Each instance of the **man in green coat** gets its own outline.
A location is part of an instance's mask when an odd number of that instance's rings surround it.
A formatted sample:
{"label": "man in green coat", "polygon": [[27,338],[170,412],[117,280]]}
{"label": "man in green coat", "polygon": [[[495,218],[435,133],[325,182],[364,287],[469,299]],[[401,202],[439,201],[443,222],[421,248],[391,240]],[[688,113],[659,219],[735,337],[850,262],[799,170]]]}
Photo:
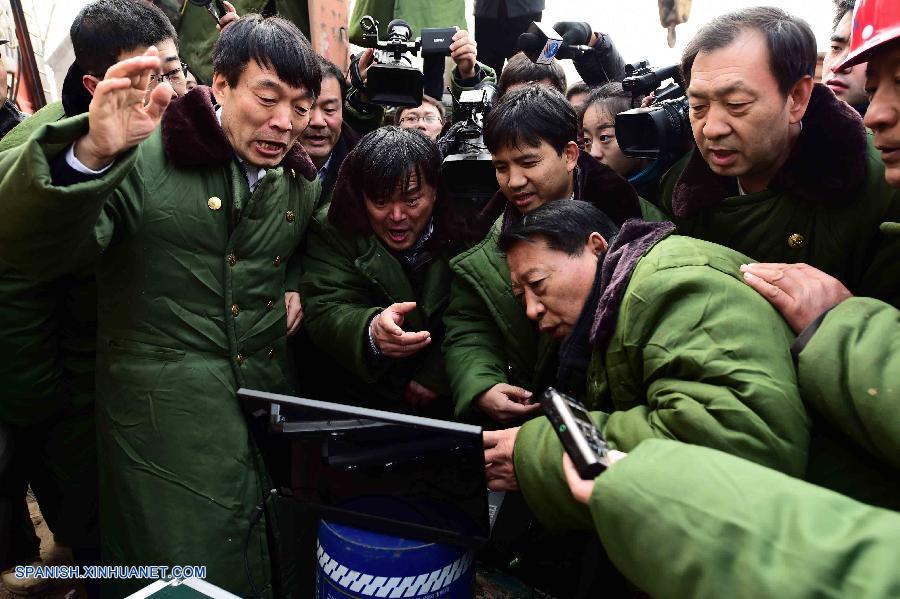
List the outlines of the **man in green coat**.
{"label": "man in green coat", "polygon": [[557,345],[552,338],[535,330],[511,290],[506,262],[495,241],[505,223],[514,221],[547,202],[571,198],[597,203],[618,225],[630,218],[662,219],[658,211],[640,199],[628,182],[578,149],[576,142],[578,132],[575,111],[559,91],[533,84],[507,94],[485,119],[484,138],[493,158],[500,190],[484,209],[470,234],[481,242],[450,261],[454,276],[445,320],[447,328],[444,349],[457,416],[468,418],[486,417],[491,422],[505,424],[517,422],[533,414],[540,407],[531,401],[531,391],[539,391],[555,377]]}
{"label": "man in green coat", "polygon": [[[566,391],[585,388],[586,403],[611,448],[628,452],[645,439],[668,438],[718,449],[795,476],[803,476],[806,465],[810,423],[799,396],[790,356],[791,333],[776,311],[742,282],[738,268],[746,258],[731,249],[675,234],[671,223],[626,222],[608,247],[616,228],[603,213],[583,201],[546,204],[500,235],[500,248],[506,252],[514,291],[540,329],[563,341],[557,385]],[[560,492],[562,447],[546,418],[538,418],[519,428],[485,434],[487,473],[490,488],[520,489],[540,521],[556,530],[589,528],[584,510]]]}
{"label": "man in green coat", "polygon": [[[10,509],[21,524],[0,532],[0,571],[38,559],[39,547],[25,504],[26,487],[30,484],[47,522],[58,543],[71,546],[77,564],[96,564],[99,556],[97,525],[97,463],[94,420],[94,380],[97,306],[93,264],[51,280],[41,280],[0,263],[0,356],[0,378],[6,387],[0,407],[0,423],[8,428],[7,442],[15,448],[10,471],[0,475],[0,507],[0,522],[8,522],[3,509]],[[160,74],[181,70],[173,27],[159,9],[147,3],[116,0],[99,0],[84,7],[69,28],[76,59],[64,81],[61,102],[51,103],[19,125],[0,143],[0,151],[20,146],[43,125],[86,112],[99,77],[85,73],[103,73],[117,61],[143,54],[149,46],[156,45],[164,59]],[[21,591],[25,581],[3,576],[8,587]],[[167,79],[176,87],[184,80],[170,75]]]}
{"label": "man in green coat", "polygon": [[318,377],[321,398],[382,409],[450,415],[449,392],[440,345],[443,335],[442,315],[447,302],[450,282],[449,260],[459,245],[455,239],[459,230],[440,175],[440,155],[436,144],[418,132],[386,126],[366,135],[347,157],[330,206],[313,220],[308,247],[303,259],[304,278],[301,284],[306,330],[315,345],[340,366],[336,369],[317,369],[304,378]]}
{"label": "man in green coat", "polygon": [[[299,325],[299,261],[295,255],[318,194],[312,162],[295,142],[304,128],[321,79],[314,53],[296,27],[279,18],[263,19],[256,14],[228,25],[216,47],[213,88],[197,87],[162,115],[172,96],[172,87],[162,83],[147,96],[149,77],[160,65],[157,49],[112,66],[97,87],[88,115],[42,127],[25,146],[0,154],[3,172],[20,174],[6,177],[0,187],[5,216],[0,229],[0,259],[27,273],[49,279],[96,260],[98,287],[97,423],[100,461],[102,550],[110,564],[206,565],[209,581],[241,595],[273,594],[266,529],[272,525],[266,494],[267,477],[234,391],[241,386],[287,392],[286,335]],[[112,592],[122,595],[142,585],[140,580],[126,580]]]}
{"label": "man in green coat", "polygon": [[671,215],[680,233],[731,247],[760,262],[790,263],[803,261],[841,280],[854,294],[870,296],[900,307],[900,238],[885,236],[878,228],[883,221],[900,221],[900,191],[891,188],[884,180],[885,167],[858,114],[823,85],[813,84],[816,56],[815,38],[806,23],[775,8],[755,7],[717,17],[702,27],[683,53],[682,63],[696,148],[666,174],[661,184],[662,208]]}

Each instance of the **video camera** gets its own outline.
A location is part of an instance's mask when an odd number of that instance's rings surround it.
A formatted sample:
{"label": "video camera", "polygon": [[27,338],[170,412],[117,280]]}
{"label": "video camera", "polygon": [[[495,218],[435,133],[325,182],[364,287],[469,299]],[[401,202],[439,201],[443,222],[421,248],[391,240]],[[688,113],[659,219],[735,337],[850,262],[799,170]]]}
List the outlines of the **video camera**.
{"label": "video camera", "polygon": [[[432,91],[430,95],[440,98],[443,81],[443,59],[451,54],[449,47],[456,32],[455,28],[423,28],[421,37],[411,42],[412,29],[406,21],[399,19],[392,20],[388,25],[386,41],[379,38],[379,22],[367,14],[360,20],[363,47],[376,48],[373,64],[368,69],[367,82],[363,86],[358,70],[358,62],[351,69],[351,78],[355,87],[364,92],[372,103],[389,106],[417,107],[421,104],[423,92],[426,82],[439,80],[437,92]],[[411,59],[421,51],[423,59],[423,71],[418,71]]]}
{"label": "video camera", "polygon": [[[655,97],[653,103],[645,108],[637,108],[617,114],[615,120],[616,138],[623,153],[630,157],[671,160],[682,155],[690,147],[691,131],[683,78],[677,65],[652,70],[647,60],[625,65],[626,78],[622,81],[623,89],[632,94],[633,100],[653,92]],[[661,88],[662,83],[670,79],[673,83]]]}
{"label": "video camera", "polygon": [[495,104],[498,98],[498,90],[493,84],[483,82],[474,89],[462,92],[456,104],[456,112],[464,114],[464,118],[453,125],[438,142],[444,157],[442,171],[449,195],[461,216],[479,212],[483,206],[496,192],[498,188],[491,155],[485,145],[483,138],[483,122],[486,115]]}

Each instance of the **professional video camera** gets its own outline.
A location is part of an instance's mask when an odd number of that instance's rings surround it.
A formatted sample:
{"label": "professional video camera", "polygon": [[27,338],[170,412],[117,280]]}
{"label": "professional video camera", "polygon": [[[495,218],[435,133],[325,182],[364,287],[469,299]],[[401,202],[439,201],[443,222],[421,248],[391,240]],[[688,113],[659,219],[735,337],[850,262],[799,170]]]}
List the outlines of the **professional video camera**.
{"label": "professional video camera", "polygon": [[[376,48],[374,61],[368,70],[367,81],[364,85],[359,75],[357,58],[351,66],[351,79],[355,87],[366,94],[370,102],[381,105],[415,107],[421,105],[423,90],[428,82],[439,81],[437,91],[428,94],[440,98],[443,81],[443,59],[451,54],[449,47],[456,32],[455,28],[426,28],[422,30],[422,36],[411,42],[412,29],[408,23],[400,19],[392,20],[388,25],[386,42],[379,38],[379,22],[367,14],[360,20],[363,47]],[[413,64],[412,58],[421,51],[423,59],[423,71],[419,71]]]}
{"label": "professional video camera", "polygon": [[442,169],[448,192],[460,215],[468,215],[479,212],[484,205],[496,192],[498,187],[490,153],[485,146],[482,133],[484,117],[496,103],[498,92],[496,87],[490,83],[481,83],[474,89],[462,92],[456,105],[456,112],[465,114],[465,118],[454,124],[438,142],[444,157]]}
{"label": "professional video camera", "polygon": [[[683,79],[677,65],[652,70],[647,60],[625,65],[626,76],[622,83],[623,89],[632,94],[633,100],[653,92],[655,97],[653,103],[645,108],[637,108],[619,113],[615,120],[616,137],[620,147],[625,154],[632,157],[671,160],[680,156],[690,147],[691,131]],[[662,83],[670,78],[673,83],[661,88]]]}

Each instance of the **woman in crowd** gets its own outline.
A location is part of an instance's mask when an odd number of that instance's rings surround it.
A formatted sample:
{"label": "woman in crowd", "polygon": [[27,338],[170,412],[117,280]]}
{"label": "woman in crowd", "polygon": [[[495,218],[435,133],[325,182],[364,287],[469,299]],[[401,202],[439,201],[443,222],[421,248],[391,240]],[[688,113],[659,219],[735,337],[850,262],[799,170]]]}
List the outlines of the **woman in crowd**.
{"label": "woman in crowd", "polygon": [[633,108],[631,95],[623,90],[621,83],[612,82],[593,89],[579,111],[581,133],[584,144],[584,150],[601,163],[609,167],[632,184],[640,195],[653,202],[660,174],[653,173],[653,161],[625,156],[619,145],[616,137],[615,120],[616,114]]}
{"label": "woman in crowd", "polygon": [[341,168],[331,204],[315,217],[306,255],[301,289],[306,316],[304,324],[313,342],[335,360],[338,372],[307,372],[305,377],[326,378],[331,400],[385,409],[449,415],[449,395],[441,350],[443,312],[448,299],[450,280],[449,260],[459,249],[460,227],[456,225],[441,177],[441,158],[436,144],[418,131],[385,126],[363,137]]}

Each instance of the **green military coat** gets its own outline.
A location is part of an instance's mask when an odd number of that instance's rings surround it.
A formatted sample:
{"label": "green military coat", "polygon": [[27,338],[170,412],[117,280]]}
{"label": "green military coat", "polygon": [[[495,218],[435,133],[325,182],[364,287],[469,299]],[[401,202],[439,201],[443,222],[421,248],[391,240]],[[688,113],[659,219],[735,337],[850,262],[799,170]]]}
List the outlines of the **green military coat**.
{"label": "green military coat", "polygon": [[[687,237],[670,236],[655,244],[634,266],[618,307],[611,336],[606,347],[595,347],[587,374],[587,403],[595,409],[595,420],[612,447],[628,453],[645,439],[664,438],[716,448],[795,476],[803,476],[806,466],[810,423],[799,394],[789,348],[794,337],[778,313],[741,279],[739,268],[748,258],[727,248]],[[521,490],[536,516],[553,529],[588,528],[587,513],[576,505],[569,494],[559,492],[565,485],[561,467],[562,447],[545,417],[525,423],[517,435],[514,453],[515,468]]]}
{"label": "green military coat", "polygon": [[[352,235],[341,232],[327,221],[327,208],[313,219],[307,250],[303,259],[304,276],[300,285],[305,314],[304,327],[314,343],[351,375],[349,380],[321,372],[306,372],[302,377],[328,377],[334,400],[393,410],[408,410],[403,401],[403,391],[411,379],[449,399],[449,391],[440,346],[443,328],[442,317],[448,301],[451,275],[449,265],[450,245],[443,244],[429,263],[423,267],[421,286],[415,285],[397,258],[373,235]],[[403,359],[370,356],[368,326],[373,317],[392,304],[415,300],[417,308],[406,315],[402,328],[408,331],[428,330],[432,336],[431,345],[413,356]]]}
{"label": "green military coat", "polygon": [[611,560],[626,577],[651,596],[661,598],[715,598],[730,595],[759,598],[870,597],[896,597],[900,592],[900,571],[895,567],[900,550],[900,513],[870,506],[722,452],[666,440],[647,440],[597,478],[589,504],[593,523]]}
{"label": "green military coat", "polygon": [[900,307],[900,236],[889,236],[878,229],[882,221],[900,221],[900,190],[891,188],[885,181],[883,164],[857,113],[823,86],[816,85],[801,133],[789,158],[767,190],[740,196],[734,179],[714,175],[696,149],[678,163],[663,177],[660,188],[663,209],[672,216],[680,234],[700,238],[733,248],[759,262],[805,262],[840,279],[854,294],[877,298]]}
{"label": "green military coat", "polygon": [[[245,560],[259,589],[270,583],[265,519],[250,532],[250,514],[262,499],[267,481],[234,391],[241,387],[287,392],[285,290],[296,289],[300,267],[293,252],[302,239],[318,193],[311,162],[298,146],[280,166],[269,170],[252,194],[214,114],[209,89],[202,87],[173,102],[164,115],[161,129],[139,146],[120,156],[102,177],[60,188],[52,184],[49,167],[88,128],[86,115],[43,127],[23,147],[0,154],[0,196],[5,217],[0,224],[0,258],[20,270],[50,279],[97,258],[98,303],[97,415],[101,476],[101,525],[104,559],[113,564],[206,564],[209,581],[244,596],[250,592]],[[135,581],[122,581],[112,592],[120,597],[141,585]]]}

